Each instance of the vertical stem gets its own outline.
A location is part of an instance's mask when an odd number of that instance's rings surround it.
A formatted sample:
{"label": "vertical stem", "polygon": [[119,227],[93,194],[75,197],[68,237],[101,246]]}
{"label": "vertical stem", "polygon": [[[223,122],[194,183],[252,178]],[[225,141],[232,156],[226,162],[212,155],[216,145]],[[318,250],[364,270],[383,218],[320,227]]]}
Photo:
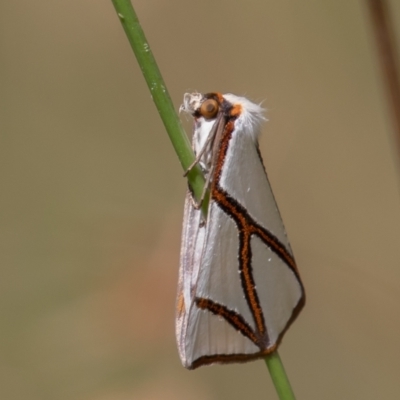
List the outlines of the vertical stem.
{"label": "vertical stem", "polygon": [[295,396],[287,376],[283,365],[277,350],[265,358],[265,361],[269,370],[272,380],[280,400],[295,400]]}
{"label": "vertical stem", "polygon": [[[153,100],[185,172],[194,160],[194,155],[190,144],[186,134],[181,125],[165,84],[154,57],[130,0],[112,0],[118,16],[133,50],[150,91]],[[188,180],[196,198],[199,200],[201,196],[205,182],[200,167],[196,166],[188,174]],[[208,198],[206,198],[202,204],[203,213],[207,216]]]}
{"label": "vertical stem", "polygon": [[380,61],[383,77],[386,87],[389,105],[393,119],[398,155],[400,159],[400,84],[396,60],[394,36],[391,25],[388,6],[386,0],[367,0],[367,4],[370,14],[373,26],[374,33]]}

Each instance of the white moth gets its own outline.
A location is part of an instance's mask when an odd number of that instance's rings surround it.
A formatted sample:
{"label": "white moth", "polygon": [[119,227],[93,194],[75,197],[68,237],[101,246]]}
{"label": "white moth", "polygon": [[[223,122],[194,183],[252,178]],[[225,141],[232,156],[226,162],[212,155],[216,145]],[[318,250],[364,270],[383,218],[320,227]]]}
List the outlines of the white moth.
{"label": "white moth", "polygon": [[211,93],[203,95],[198,93],[186,93],[181,109],[194,117],[194,130],[192,144],[199,164],[205,175],[210,195],[208,214],[205,220],[189,190],[185,203],[177,302],[176,335],[181,362],[186,368],[193,369],[205,364],[243,362],[263,357],[276,350],[285,332],[304,306],[305,294],[279,212],[260,155],[258,144],[261,123],[264,119],[262,108],[245,98],[229,94]]}

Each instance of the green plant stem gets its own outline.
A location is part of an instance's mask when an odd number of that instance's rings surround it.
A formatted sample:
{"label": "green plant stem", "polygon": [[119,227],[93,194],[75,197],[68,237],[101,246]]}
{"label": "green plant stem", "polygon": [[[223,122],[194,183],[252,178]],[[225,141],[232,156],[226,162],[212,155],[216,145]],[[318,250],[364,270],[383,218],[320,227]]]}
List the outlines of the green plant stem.
{"label": "green plant stem", "polygon": [[[135,12],[129,0],[112,0],[118,16],[127,36],[144,76],[158,111],[185,172],[195,159],[195,158],[186,134],[181,125],[155,60]],[[291,400],[295,399],[281,361],[277,352],[275,352],[266,358],[266,362],[276,389],[280,400]],[[197,199],[200,199],[205,183],[204,178],[199,168],[197,166],[192,169],[188,175],[188,181]],[[208,200],[207,195],[205,200],[202,204],[203,213],[207,216]]]}
{"label": "green plant stem", "polygon": [[280,400],[296,400],[290,384],[283,365],[277,350],[265,358],[266,363],[276,390]]}
{"label": "green plant stem", "polygon": [[393,28],[393,19],[390,10],[390,2],[383,0],[367,0],[366,3],[370,13],[373,31],[378,51],[377,56],[381,65],[382,73],[386,88],[388,104],[392,116],[394,131],[396,139],[398,157],[400,157],[400,79],[398,59],[396,52],[396,37]]}
{"label": "green plant stem", "polygon": [[[149,45],[130,1],[128,0],[112,0],[115,9],[136,57],[150,91],[151,95],[182,166],[185,172],[195,159],[189,140],[180,122],[168,92]],[[199,167],[195,166],[187,175],[188,181],[197,200],[199,200],[203,191],[205,181],[202,173]],[[206,196],[202,204],[203,213],[207,216],[208,202],[208,196]]]}

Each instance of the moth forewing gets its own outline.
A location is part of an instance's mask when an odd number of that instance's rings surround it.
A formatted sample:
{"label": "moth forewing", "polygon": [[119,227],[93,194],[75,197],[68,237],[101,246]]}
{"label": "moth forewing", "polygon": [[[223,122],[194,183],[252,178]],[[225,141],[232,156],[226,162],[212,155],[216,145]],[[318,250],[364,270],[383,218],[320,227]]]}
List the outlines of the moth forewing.
{"label": "moth forewing", "polygon": [[261,107],[242,97],[213,93],[205,95],[196,93],[185,95],[183,109],[195,117],[193,147],[210,185],[210,200],[207,220],[202,219],[201,212],[194,207],[190,192],[186,197],[179,280],[176,333],[181,360],[185,367],[192,368],[211,363],[242,362],[265,356],[276,349],[284,333],[303,307],[305,299],[304,291],[275,200],[271,190],[258,148],[259,125],[263,118]]}
{"label": "moth forewing", "polygon": [[202,226],[203,218],[199,209],[194,207],[191,193],[188,190],[185,201],[180,261],[181,266],[179,270],[178,291],[176,319],[176,334],[180,356],[183,364],[185,364],[186,355],[185,345],[188,315],[188,309],[193,302],[193,296],[199,270],[202,251],[204,245],[205,231],[204,223]]}

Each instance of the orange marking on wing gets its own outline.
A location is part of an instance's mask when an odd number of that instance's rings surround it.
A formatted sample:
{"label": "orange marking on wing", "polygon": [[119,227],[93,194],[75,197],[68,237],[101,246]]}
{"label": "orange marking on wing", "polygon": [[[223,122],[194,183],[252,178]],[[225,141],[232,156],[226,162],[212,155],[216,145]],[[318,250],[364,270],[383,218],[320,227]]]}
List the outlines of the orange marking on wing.
{"label": "orange marking on wing", "polygon": [[214,173],[213,186],[218,182],[220,177],[223,166],[225,159],[226,154],[228,147],[229,140],[234,128],[234,121],[228,121],[225,126],[224,132],[221,139],[220,146],[218,151],[218,155],[215,164],[215,169]]}
{"label": "orange marking on wing", "polygon": [[218,185],[225,159],[229,143],[234,127],[234,120],[229,120],[226,125],[222,136],[215,168],[214,179],[212,190],[212,196],[219,204],[223,205],[226,210],[227,208],[238,224],[238,229],[243,236],[243,245],[239,256],[241,263],[245,289],[250,304],[249,305],[254,316],[258,332],[262,335],[266,332],[265,324],[261,307],[258,300],[251,272],[250,247],[251,226],[246,219],[245,216],[236,209],[227,198],[224,192],[219,189]]}
{"label": "orange marking on wing", "polygon": [[265,325],[264,321],[263,314],[259,301],[257,297],[256,292],[254,281],[251,273],[250,244],[250,236],[247,224],[242,227],[242,231],[244,235],[243,242],[243,247],[241,252],[240,257],[242,261],[242,271],[248,298],[255,320],[258,331],[263,335],[265,332]]}
{"label": "orange marking on wing", "polygon": [[176,308],[178,316],[179,317],[183,314],[184,314],[186,310],[184,298],[183,293],[183,291],[179,291],[181,292],[178,295],[177,303],[176,304]]}
{"label": "orange marking on wing", "polygon": [[213,198],[233,215],[238,224],[238,229],[243,236],[242,241],[243,245],[240,252],[239,258],[241,262],[243,278],[244,280],[247,297],[250,303],[250,307],[253,313],[258,331],[261,335],[265,333],[265,325],[262,310],[257,297],[254,283],[251,272],[250,243],[251,230],[252,226],[248,224],[245,218],[228,200],[223,192],[219,191],[217,187],[213,187],[212,196]]}

